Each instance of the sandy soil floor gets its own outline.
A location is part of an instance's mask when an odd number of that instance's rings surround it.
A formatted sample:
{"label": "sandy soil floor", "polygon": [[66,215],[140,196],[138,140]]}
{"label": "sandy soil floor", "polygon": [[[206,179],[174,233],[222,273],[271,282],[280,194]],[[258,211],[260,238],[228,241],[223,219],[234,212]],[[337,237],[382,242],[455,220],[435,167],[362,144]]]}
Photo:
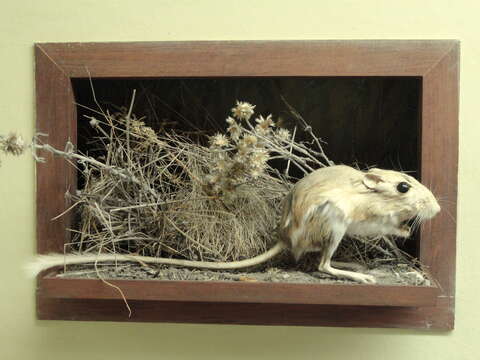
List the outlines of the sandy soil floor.
{"label": "sandy soil floor", "polygon": [[[98,265],[99,273],[96,272],[92,265],[82,265],[68,266],[66,273],[60,273],[58,277],[73,278],[98,278],[99,274],[105,279],[154,280],[178,280],[201,281],[239,281],[293,283],[324,283],[328,284],[353,283],[353,281],[344,279],[338,279],[326,274],[315,271],[301,271],[295,268],[275,267],[267,267],[263,269],[254,271],[216,271],[181,268],[168,266],[148,267],[133,263],[119,263],[116,267],[114,264]],[[418,270],[408,265],[402,264],[398,265],[383,265],[373,269],[365,269],[360,271],[375,276],[378,284],[387,285],[405,285],[428,286],[432,283],[425,275]]]}

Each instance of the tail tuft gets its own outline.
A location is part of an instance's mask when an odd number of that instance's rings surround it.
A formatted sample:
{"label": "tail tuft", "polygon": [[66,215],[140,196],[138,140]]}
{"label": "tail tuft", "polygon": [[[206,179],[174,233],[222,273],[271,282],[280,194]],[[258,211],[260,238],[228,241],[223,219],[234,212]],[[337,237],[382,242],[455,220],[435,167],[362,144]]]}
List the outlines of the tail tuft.
{"label": "tail tuft", "polygon": [[65,255],[61,254],[50,254],[48,255],[40,255],[36,256],[33,260],[25,264],[23,268],[26,274],[30,278],[34,278],[40,273],[46,269],[64,264],[65,260]]}

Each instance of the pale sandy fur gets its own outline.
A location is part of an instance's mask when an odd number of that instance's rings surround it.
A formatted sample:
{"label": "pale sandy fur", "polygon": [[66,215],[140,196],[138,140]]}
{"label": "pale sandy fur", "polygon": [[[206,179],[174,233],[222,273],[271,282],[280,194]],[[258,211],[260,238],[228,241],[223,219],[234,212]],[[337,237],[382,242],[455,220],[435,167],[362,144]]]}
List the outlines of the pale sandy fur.
{"label": "pale sandy fur", "polygon": [[[418,218],[420,222],[430,218],[440,211],[438,203],[430,191],[411,176],[403,173],[389,170],[373,169],[365,172],[343,165],[338,165],[314,171],[296,184],[286,199],[280,223],[281,236],[297,259],[307,252],[317,251],[321,253],[319,270],[335,275],[349,278],[357,281],[371,283],[376,281],[370,276],[331,268],[331,258],[339,244],[345,235],[366,237],[384,235],[408,237],[411,232],[401,224],[406,220]],[[408,192],[400,193],[397,189],[399,182],[406,182],[411,186]]]}

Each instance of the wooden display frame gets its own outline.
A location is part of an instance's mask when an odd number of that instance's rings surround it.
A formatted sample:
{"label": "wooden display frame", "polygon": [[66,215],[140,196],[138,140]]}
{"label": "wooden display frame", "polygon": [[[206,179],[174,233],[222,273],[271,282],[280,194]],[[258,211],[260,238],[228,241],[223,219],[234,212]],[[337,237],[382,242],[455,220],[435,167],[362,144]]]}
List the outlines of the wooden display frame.
{"label": "wooden display frame", "polygon": [[[122,288],[134,312],[130,318],[117,291],[97,280],[54,278],[51,273],[43,273],[38,277],[37,308],[38,319],[133,321],[148,321],[288,325],[305,325],[452,329],[454,322],[455,258],[458,147],[458,112],[459,42],[451,40],[397,41],[279,41],[91,43],[45,43],[35,45],[37,131],[49,134],[49,144],[63,149],[67,140],[76,142],[77,120],[71,78],[121,78],[319,76],[413,76],[422,78],[421,122],[421,176],[423,181],[449,200],[440,214],[421,229],[420,259],[438,282],[436,286],[331,285],[221,282],[131,281],[121,280],[112,282]],[[51,220],[69,206],[64,192],[76,190],[76,173],[64,160],[47,155],[47,163],[37,164],[37,229],[38,253],[63,252],[67,228],[72,220],[67,216]]]}

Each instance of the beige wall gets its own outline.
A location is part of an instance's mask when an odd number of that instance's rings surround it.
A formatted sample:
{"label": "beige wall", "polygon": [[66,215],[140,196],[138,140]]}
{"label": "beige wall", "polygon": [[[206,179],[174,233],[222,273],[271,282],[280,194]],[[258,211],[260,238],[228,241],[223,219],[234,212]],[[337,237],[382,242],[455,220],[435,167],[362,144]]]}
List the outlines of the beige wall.
{"label": "beige wall", "polygon": [[32,160],[27,155],[19,160],[4,159],[0,172],[0,294],[0,359],[11,359],[207,359],[259,358],[268,359],[480,359],[480,318],[478,309],[480,245],[477,241],[480,225],[480,211],[474,204],[480,201],[479,191],[480,167],[478,163],[480,122],[478,116],[480,73],[480,6],[477,1],[375,1],[371,0],[291,1],[204,1],[184,0],[126,1],[102,0],[52,1],[3,0],[0,7],[0,134],[14,129],[29,137],[34,130],[33,42],[234,39],[419,39],[455,38],[461,40],[460,184],[458,232],[457,315],[456,330],[451,333],[398,330],[186,325],[55,322],[35,321],[34,281],[25,279],[19,267],[34,251],[34,169]]}

